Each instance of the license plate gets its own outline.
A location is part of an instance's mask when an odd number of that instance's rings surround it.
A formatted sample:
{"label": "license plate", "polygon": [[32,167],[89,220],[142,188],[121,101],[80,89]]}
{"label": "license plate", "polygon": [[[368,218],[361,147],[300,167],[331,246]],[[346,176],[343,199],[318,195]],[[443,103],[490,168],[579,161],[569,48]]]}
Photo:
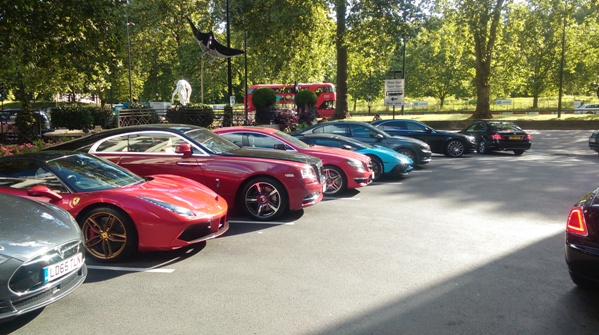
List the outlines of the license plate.
{"label": "license plate", "polygon": [[521,139],[520,136],[510,136],[509,139],[512,140],[519,140]]}
{"label": "license plate", "polygon": [[590,137],[589,142],[594,143],[596,142],[596,139],[595,138],[591,138]]}
{"label": "license plate", "polygon": [[68,274],[77,270],[82,266],[84,261],[82,252],[75,255],[67,259],[44,268],[44,283],[47,283],[62,277]]}

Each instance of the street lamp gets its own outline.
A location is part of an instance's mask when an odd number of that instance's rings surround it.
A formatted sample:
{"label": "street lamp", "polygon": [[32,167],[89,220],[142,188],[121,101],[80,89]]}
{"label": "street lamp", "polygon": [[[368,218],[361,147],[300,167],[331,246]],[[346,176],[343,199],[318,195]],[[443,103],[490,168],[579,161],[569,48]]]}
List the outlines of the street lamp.
{"label": "street lamp", "polygon": [[126,36],[127,40],[128,60],[128,70],[129,88],[129,92],[130,104],[134,103],[133,102],[132,95],[132,85],[131,66],[131,53],[130,48],[129,29],[129,25],[136,25],[132,22],[129,22],[128,17],[127,15],[126,17]]}

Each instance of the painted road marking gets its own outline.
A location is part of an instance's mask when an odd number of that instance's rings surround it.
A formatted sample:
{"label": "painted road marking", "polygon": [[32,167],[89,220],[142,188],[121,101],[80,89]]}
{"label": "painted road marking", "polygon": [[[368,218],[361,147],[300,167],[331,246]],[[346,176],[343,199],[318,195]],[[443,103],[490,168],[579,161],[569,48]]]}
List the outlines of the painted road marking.
{"label": "painted road marking", "polygon": [[234,220],[229,220],[229,223],[236,223],[249,224],[268,225],[294,225],[294,222],[286,222],[266,221],[256,221]]}
{"label": "painted road marking", "polygon": [[132,272],[137,272],[160,273],[171,273],[175,271],[174,269],[162,269],[144,268],[122,267],[108,266],[104,266],[88,265],[87,267],[88,269],[105,270],[117,271]]}

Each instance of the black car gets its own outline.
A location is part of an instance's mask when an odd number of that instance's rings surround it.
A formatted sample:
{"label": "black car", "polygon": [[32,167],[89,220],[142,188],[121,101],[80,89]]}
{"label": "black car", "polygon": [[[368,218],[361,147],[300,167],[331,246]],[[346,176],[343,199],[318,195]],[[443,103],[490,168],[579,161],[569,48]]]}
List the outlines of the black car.
{"label": "black car", "polygon": [[412,120],[395,119],[393,120],[380,120],[372,122],[371,124],[384,131],[392,135],[401,136],[405,136],[421,140],[429,144],[433,153],[443,154],[449,157],[458,157],[475,151],[476,145],[474,137],[454,132],[438,131],[421,122]]}
{"label": "black car", "polygon": [[430,146],[426,143],[420,140],[408,137],[391,135],[380,129],[364,122],[352,121],[330,121],[317,124],[291,134],[293,135],[306,134],[310,134],[314,133],[318,134],[325,133],[340,135],[356,139],[369,144],[384,146],[404,155],[409,157],[414,163],[414,165],[422,165],[431,162],[431,153]]}
{"label": "black car", "polygon": [[572,281],[578,286],[588,288],[595,287],[599,287],[599,187],[593,191],[587,194],[575,203],[570,211],[567,222],[566,229],[565,257],[566,261]]}
{"label": "black car", "polygon": [[599,153],[599,130],[597,130],[593,132],[589,138],[589,148],[594,151],[598,153]]}
{"label": "black car", "polygon": [[496,121],[488,121],[483,120],[474,122],[464,129],[459,132],[459,133],[475,137],[477,151],[482,154],[488,153],[492,151],[513,151],[515,155],[519,156],[531,148],[531,135],[512,122]]}

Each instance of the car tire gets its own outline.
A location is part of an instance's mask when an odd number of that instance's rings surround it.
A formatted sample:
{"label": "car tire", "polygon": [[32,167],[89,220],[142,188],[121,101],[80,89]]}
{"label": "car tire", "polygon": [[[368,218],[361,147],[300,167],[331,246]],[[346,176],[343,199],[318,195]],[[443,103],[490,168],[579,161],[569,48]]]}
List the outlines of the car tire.
{"label": "car tire", "polygon": [[486,154],[488,153],[488,149],[486,147],[486,142],[481,140],[478,144],[477,147],[477,152],[480,154]]}
{"label": "car tire", "polygon": [[240,196],[241,206],[246,214],[255,220],[266,221],[274,220],[282,216],[288,210],[288,195],[283,185],[278,181],[272,178],[266,177],[258,177],[248,181],[242,189]]}
{"label": "car tire", "polygon": [[521,156],[524,152],[526,150],[520,149],[515,150],[513,151],[516,156]]}
{"label": "car tire", "polygon": [[418,162],[416,154],[411,150],[407,148],[405,148],[399,147],[401,148],[397,148],[396,151],[401,154],[410,158],[414,163],[414,165],[418,165],[419,162]]}
{"label": "car tire", "polygon": [[372,155],[368,155],[371,159],[373,171],[374,172],[373,181],[376,181],[380,179],[384,172],[384,166],[382,160],[376,156]]}
{"label": "car tire", "polygon": [[444,154],[449,157],[460,157],[464,154],[465,150],[465,147],[462,141],[456,140],[450,140],[446,145]]}
{"label": "car tire", "polygon": [[342,170],[337,167],[330,165],[325,165],[323,168],[323,172],[326,179],[327,186],[324,195],[336,195],[341,193],[346,190],[347,186],[346,178]]}
{"label": "car tire", "polygon": [[130,256],[137,250],[138,244],[138,233],[133,223],[128,215],[121,210],[110,207],[98,207],[84,213],[79,221],[84,238],[85,248],[89,256],[100,262],[114,262],[123,260]]}

